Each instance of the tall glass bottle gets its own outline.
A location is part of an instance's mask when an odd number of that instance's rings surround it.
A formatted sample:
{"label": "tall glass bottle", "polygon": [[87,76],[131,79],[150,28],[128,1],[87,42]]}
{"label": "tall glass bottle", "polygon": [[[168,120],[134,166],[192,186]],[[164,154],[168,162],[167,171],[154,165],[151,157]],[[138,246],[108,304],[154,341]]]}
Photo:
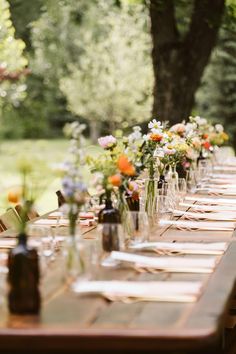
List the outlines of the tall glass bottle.
{"label": "tall glass bottle", "polygon": [[8,263],[8,283],[9,287],[8,298],[8,304],[10,312],[14,314],[37,314],[40,312],[41,298],[40,300],[39,283],[40,276],[38,255],[36,250],[27,247],[27,237],[25,233],[21,233],[18,238],[18,245],[9,252]]}
{"label": "tall glass bottle", "polygon": [[98,223],[103,224],[102,229],[102,246],[104,251],[106,252],[110,252],[114,250],[118,250],[120,249],[119,242],[119,225],[121,222],[121,218],[119,210],[113,207],[113,206],[110,195],[107,195],[107,197],[105,201],[105,205],[104,209],[101,210],[98,215]]}

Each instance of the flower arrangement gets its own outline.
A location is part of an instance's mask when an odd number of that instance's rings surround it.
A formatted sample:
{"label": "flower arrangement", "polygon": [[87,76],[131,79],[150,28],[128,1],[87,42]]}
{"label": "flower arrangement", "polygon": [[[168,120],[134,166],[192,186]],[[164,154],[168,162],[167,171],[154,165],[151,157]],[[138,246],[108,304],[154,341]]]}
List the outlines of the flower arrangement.
{"label": "flower arrangement", "polygon": [[62,187],[63,193],[66,203],[62,207],[62,211],[69,218],[70,235],[75,237],[76,224],[78,216],[81,206],[85,204],[88,194],[86,186],[83,181],[81,170],[82,166],[85,164],[84,143],[85,139],[82,133],[86,129],[86,125],[82,124],[79,124],[79,122],[73,122],[65,125],[64,132],[66,136],[70,139],[70,143],[69,152],[67,159],[60,167],[62,175]]}

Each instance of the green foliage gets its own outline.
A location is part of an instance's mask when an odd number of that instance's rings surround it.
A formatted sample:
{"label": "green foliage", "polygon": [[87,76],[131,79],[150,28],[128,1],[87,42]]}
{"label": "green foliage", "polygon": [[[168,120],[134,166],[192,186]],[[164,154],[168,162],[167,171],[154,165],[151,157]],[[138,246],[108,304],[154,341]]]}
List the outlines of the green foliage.
{"label": "green foliage", "polygon": [[207,68],[207,69],[203,78],[201,89],[197,92],[197,109],[199,112],[215,121],[223,122],[227,127],[228,132],[230,133],[232,137],[236,135],[236,128],[235,124],[236,112],[236,32],[231,26],[230,30],[222,29],[220,33],[219,43],[213,53],[211,61]]}
{"label": "green foliage", "polygon": [[151,46],[150,37],[148,33],[148,18],[147,13],[142,5],[130,6],[126,4],[116,7],[113,0],[87,1],[76,2],[73,0],[62,1],[62,5],[56,8],[55,2],[48,1],[46,10],[33,27],[33,42],[35,50],[35,57],[32,68],[39,74],[44,74],[48,86],[54,86],[59,84],[69,103],[68,107],[72,112],[89,120],[96,120],[102,122],[127,122],[132,123],[149,119],[151,107],[152,71],[150,54]]}
{"label": "green foliage", "polygon": [[25,45],[23,41],[15,38],[15,32],[14,28],[10,19],[10,14],[9,5],[6,0],[0,0],[0,67],[0,108],[7,100],[11,102],[16,105],[19,103],[19,100],[25,98],[25,91],[26,87],[23,79],[13,81],[9,79],[10,75],[15,75],[17,80],[18,79],[18,73],[22,71],[26,67],[27,63],[27,59],[24,57],[23,52]]}

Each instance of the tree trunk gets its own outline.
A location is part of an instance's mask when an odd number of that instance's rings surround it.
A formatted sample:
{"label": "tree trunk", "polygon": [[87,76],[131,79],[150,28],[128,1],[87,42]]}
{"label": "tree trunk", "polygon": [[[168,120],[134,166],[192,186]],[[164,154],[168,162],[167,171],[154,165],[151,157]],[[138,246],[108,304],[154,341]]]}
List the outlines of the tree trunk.
{"label": "tree trunk", "polygon": [[101,123],[95,120],[90,122],[90,138],[93,144],[97,144],[97,141],[100,136],[101,127]]}
{"label": "tree trunk", "polygon": [[215,45],[224,9],[225,0],[195,0],[191,19],[189,29],[186,35],[181,39],[177,29],[175,15],[174,3],[177,4],[172,0],[151,0],[150,5],[151,29],[153,44],[153,48],[152,55],[155,81],[154,92],[153,117],[157,117],[161,120],[165,120],[169,121],[173,124],[181,121],[189,116],[193,107],[195,94],[200,84],[201,77],[210,57],[211,52]]}

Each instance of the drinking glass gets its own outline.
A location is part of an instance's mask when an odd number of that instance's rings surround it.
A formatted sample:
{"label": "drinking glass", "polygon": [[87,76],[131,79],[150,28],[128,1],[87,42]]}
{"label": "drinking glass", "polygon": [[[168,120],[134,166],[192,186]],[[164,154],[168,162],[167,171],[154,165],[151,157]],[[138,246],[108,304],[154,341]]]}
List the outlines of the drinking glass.
{"label": "drinking glass", "polygon": [[143,242],[148,240],[149,236],[149,221],[148,216],[146,212],[134,211],[130,211],[125,214],[126,221],[126,228],[125,226],[126,236],[127,240],[132,244],[142,243]]}
{"label": "drinking glass", "polygon": [[178,183],[178,192],[179,190],[178,195],[180,203],[181,202],[183,201],[185,196],[186,196],[187,190],[187,186],[185,178],[179,178]]}
{"label": "drinking glass", "polygon": [[173,215],[173,210],[175,206],[172,200],[167,196],[159,195],[157,202],[157,208],[156,221],[158,225],[160,219],[171,219]]}
{"label": "drinking glass", "polygon": [[104,223],[98,225],[98,229],[99,241],[101,247],[102,253],[109,253],[113,251],[119,251],[124,249],[125,245],[125,239],[124,230],[122,224],[114,223]]}
{"label": "drinking glass", "polygon": [[191,193],[195,193],[196,189],[197,181],[197,176],[196,171],[190,169],[186,174],[186,178],[187,192]]}

